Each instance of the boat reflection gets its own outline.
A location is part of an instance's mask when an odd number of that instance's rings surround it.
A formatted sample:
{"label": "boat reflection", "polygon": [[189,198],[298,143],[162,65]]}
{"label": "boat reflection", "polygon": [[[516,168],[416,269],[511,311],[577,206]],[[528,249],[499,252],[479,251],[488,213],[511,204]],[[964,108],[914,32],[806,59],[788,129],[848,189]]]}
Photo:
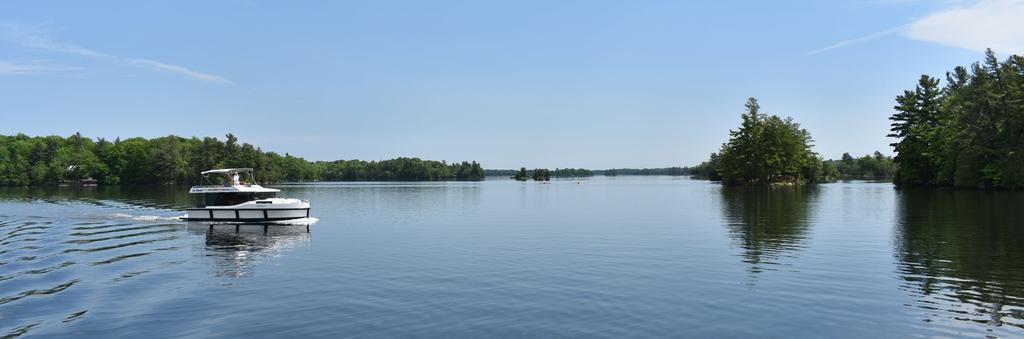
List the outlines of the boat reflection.
{"label": "boat reflection", "polygon": [[735,244],[743,250],[741,256],[743,262],[749,264],[751,273],[758,273],[767,270],[774,270],[773,266],[783,264],[783,258],[794,256],[804,248],[809,227],[809,216],[817,199],[818,187],[722,187],[721,189],[721,204],[726,226]]}
{"label": "boat reflection", "polygon": [[900,288],[910,294],[921,317],[932,326],[959,328],[965,323],[986,324],[994,336],[1016,336],[1024,326],[1024,246],[1024,209],[1020,208],[1021,192],[990,192],[927,190],[906,189],[899,191],[894,250],[897,261],[897,273],[903,282]]}
{"label": "boat reflection", "polygon": [[202,245],[198,245],[194,248],[198,254],[212,265],[214,275],[218,277],[244,277],[250,275],[256,264],[282,255],[287,252],[295,249],[309,246],[310,233],[309,224],[254,224],[232,223],[188,222],[188,230],[193,234],[202,236],[205,240]]}

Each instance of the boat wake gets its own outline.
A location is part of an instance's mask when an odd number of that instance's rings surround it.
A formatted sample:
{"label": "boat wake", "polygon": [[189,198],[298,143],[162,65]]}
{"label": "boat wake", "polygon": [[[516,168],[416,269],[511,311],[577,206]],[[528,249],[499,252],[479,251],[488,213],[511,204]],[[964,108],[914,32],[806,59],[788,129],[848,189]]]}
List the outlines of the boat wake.
{"label": "boat wake", "polygon": [[291,219],[287,220],[273,221],[269,222],[270,224],[289,225],[293,225],[302,226],[311,225],[319,221],[319,218],[308,217],[306,218]]}

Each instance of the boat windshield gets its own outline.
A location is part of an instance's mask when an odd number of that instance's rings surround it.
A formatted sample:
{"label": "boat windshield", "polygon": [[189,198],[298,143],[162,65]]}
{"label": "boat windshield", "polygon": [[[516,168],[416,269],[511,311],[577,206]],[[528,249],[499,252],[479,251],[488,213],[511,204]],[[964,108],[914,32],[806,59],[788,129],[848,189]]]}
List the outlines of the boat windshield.
{"label": "boat windshield", "polygon": [[262,192],[258,193],[250,192],[233,192],[229,193],[211,193],[203,194],[203,198],[198,207],[215,206],[230,206],[240,204],[249,201],[260,199],[273,198],[276,193],[272,192]]}

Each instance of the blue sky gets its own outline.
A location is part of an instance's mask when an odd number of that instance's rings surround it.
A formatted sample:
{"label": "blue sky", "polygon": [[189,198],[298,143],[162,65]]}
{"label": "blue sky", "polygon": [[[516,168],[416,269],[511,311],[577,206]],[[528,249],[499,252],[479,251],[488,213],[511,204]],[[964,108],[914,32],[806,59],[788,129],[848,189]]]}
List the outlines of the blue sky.
{"label": "blue sky", "polygon": [[981,59],[984,47],[991,46],[1002,56],[1024,52],[1024,0],[940,1],[864,0],[858,1],[389,1],[276,3],[253,1],[80,2],[10,1],[0,3],[0,133],[40,135],[81,133],[92,137],[221,136],[229,132],[264,149],[318,160],[353,159],[379,160],[402,155],[452,161],[479,160],[488,168],[547,167],[654,167],[696,164],[721,145],[738,122],[746,97],[757,96],[765,112],[793,117],[813,133],[818,153],[832,159],[847,151],[858,155],[878,150],[891,154],[886,136],[893,98],[924,73],[939,76],[952,67]]}

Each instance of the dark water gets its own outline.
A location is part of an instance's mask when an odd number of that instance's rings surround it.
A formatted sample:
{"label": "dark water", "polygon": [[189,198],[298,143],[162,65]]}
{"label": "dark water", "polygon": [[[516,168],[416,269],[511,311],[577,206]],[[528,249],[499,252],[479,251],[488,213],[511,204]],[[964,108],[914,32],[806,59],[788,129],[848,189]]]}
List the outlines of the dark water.
{"label": "dark water", "polygon": [[310,226],[249,227],[214,229],[173,220],[189,202],[184,188],[100,188],[96,190],[0,189],[0,336],[152,337],[335,336],[380,337],[888,337],[928,336],[1019,337],[1024,335],[1024,193],[893,189],[889,184],[858,182],[799,188],[726,189],[708,182],[660,177],[619,177],[537,184],[499,180],[476,183],[384,183],[287,185],[283,195],[311,200],[318,222]]}

